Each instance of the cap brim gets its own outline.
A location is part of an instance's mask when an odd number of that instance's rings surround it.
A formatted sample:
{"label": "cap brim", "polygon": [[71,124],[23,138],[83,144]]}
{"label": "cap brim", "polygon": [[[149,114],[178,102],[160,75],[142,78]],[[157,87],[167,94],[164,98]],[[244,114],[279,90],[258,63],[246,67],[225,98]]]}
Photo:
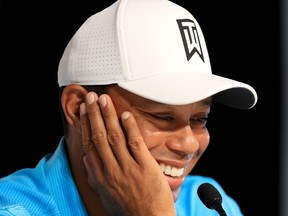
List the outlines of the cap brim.
{"label": "cap brim", "polygon": [[118,85],[122,88],[142,97],[165,104],[176,105],[181,105],[193,103],[204,99],[213,95],[214,100],[231,107],[241,109],[248,109],[253,107],[257,101],[257,95],[255,90],[250,85],[237,81],[212,74],[198,74],[192,73],[176,74],[172,74],[159,75],[137,80],[119,82]]}

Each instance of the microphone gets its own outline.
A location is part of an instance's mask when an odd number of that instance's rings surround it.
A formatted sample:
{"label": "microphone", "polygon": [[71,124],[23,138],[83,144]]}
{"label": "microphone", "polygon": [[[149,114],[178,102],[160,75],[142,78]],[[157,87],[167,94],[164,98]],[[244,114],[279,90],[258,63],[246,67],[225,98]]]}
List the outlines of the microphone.
{"label": "microphone", "polygon": [[220,193],[212,184],[208,183],[202,183],[198,188],[197,192],[200,199],[207,208],[216,210],[220,216],[227,216],[226,213],[222,207],[222,197]]}

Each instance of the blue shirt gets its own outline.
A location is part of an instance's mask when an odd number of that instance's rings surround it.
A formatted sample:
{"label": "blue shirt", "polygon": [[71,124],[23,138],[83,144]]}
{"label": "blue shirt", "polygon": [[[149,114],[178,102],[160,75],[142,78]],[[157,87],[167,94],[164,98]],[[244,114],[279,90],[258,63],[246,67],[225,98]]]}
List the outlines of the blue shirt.
{"label": "blue shirt", "polygon": [[[54,154],[49,154],[41,159],[35,168],[28,168],[17,171],[1,179],[0,180],[0,215],[3,216],[75,216],[88,216],[72,176],[68,160],[66,154],[64,139],[62,138]],[[197,189],[200,184],[204,182],[208,182],[212,184],[220,191],[223,200],[222,205],[228,216],[242,216],[240,209],[236,202],[225,194],[223,190],[220,186],[214,179],[206,177],[188,175],[185,180],[181,190],[180,195],[176,203],[177,216],[214,216],[219,216],[215,210],[208,209],[199,199],[197,193]]]}

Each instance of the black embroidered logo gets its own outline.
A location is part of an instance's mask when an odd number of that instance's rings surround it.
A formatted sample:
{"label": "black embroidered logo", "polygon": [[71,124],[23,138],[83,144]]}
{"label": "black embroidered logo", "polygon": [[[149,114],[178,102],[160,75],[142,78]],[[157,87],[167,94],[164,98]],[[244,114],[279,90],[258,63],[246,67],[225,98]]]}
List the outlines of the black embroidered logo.
{"label": "black embroidered logo", "polygon": [[177,21],[180,31],[186,54],[187,60],[188,61],[190,60],[192,56],[196,53],[198,53],[198,54],[204,63],[204,58],[198,33],[196,26],[193,20],[187,19],[178,19]]}

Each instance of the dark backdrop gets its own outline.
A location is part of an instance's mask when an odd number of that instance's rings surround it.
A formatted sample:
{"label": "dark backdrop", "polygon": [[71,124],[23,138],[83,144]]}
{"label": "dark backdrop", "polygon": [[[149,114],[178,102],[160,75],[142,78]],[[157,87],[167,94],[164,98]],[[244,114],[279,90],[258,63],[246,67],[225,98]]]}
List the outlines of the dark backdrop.
{"label": "dark backdrop", "polygon": [[[211,142],[208,149],[192,174],[210,175],[219,181],[228,193],[238,201],[245,216],[254,216],[267,215],[267,211],[274,215],[278,215],[278,177],[279,121],[280,117],[279,106],[279,82],[280,78],[279,61],[279,14],[278,1],[271,0],[213,1],[197,0],[199,1],[174,1],[189,10],[196,18],[202,27],[210,55],[211,62],[214,73],[249,83],[258,91],[259,102],[252,110],[236,110],[214,103],[208,125],[211,135]],[[18,169],[26,167],[33,167],[44,154],[51,152],[55,149],[62,134],[62,128],[58,100],[57,71],[58,63],[65,46],[74,33],[87,17],[108,6],[115,1],[60,1],[23,1],[1,0],[1,7],[1,110],[2,114],[1,123],[2,127],[1,132],[2,139],[0,151],[0,176],[6,175]]]}

